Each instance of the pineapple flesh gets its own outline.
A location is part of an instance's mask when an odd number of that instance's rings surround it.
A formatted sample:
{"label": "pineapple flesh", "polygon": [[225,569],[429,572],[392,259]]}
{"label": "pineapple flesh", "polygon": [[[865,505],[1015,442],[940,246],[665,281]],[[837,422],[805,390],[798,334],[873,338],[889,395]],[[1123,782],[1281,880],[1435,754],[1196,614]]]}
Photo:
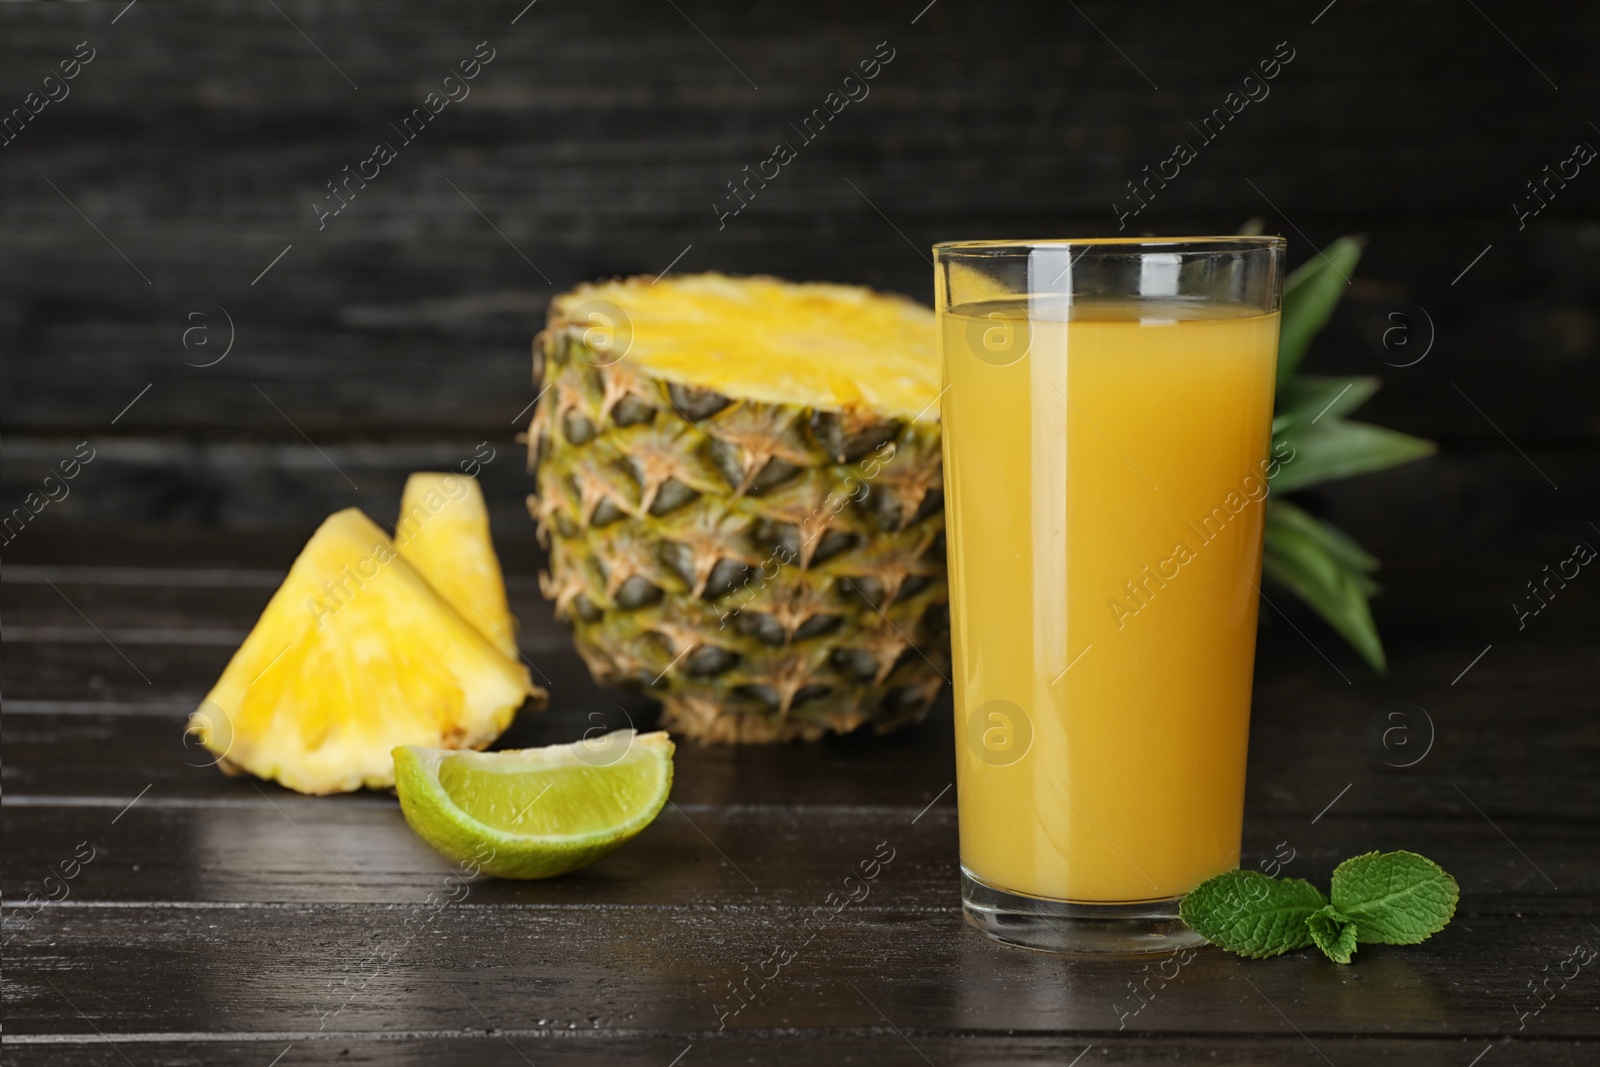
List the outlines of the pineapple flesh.
{"label": "pineapple flesh", "polygon": [[501,735],[526,699],[544,700],[525,669],[468,623],[397,550],[387,534],[354,507],[331,515],[307,543],[263,613],[188,726],[226,770],[247,772],[304,793],[323,794],[394,785],[392,750],[396,745],[481,749]]}
{"label": "pineapple flesh", "polygon": [[482,492],[475,479],[453,473],[419,472],[409,476],[403,492],[394,540],[400,556],[412,565],[455,610],[507,656],[517,660],[516,623],[509,609],[502,571],[490,537],[488,513]]}
{"label": "pineapple flesh", "polygon": [[577,648],[597,680],[646,692],[663,703],[666,725],[698,739],[733,743],[812,738],[869,724],[881,733],[921,719],[937,695],[949,663],[938,406],[940,373],[932,312],[908,300],[854,287],[705,274],[586,285],[556,298],[534,348],[534,388],[543,390],[528,429],[529,456],[538,484],[528,503],[550,557],[540,587],[573,629]]}

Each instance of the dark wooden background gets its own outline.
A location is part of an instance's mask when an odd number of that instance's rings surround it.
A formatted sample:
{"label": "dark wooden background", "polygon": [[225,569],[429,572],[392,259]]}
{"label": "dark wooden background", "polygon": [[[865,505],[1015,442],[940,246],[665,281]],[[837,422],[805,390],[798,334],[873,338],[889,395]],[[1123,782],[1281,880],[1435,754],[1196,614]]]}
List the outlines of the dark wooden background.
{"label": "dark wooden background", "polygon": [[[11,508],[78,439],[92,438],[99,452],[70,497],[36,520],[92,519],[237,527],[309,523],[352,499],[385,516],[405,470],[466,455],[486,437],[509,458],[514,418],[532,398],[526,352],[548,296],[581,280],[668,266],[863,282],[931,299],[927,244],[951,237],[1113,233],[1126,182],[1163,157],[1282,40],[1296,59],[1134,222],[1161,233],[1230,232],[1254,215],[1290,237],[1295,262],[1344,232],[1371,237],[1355,286],[1312,358],[1313,370],[1384,375],[1368,417],[1439,440],[1440,458],[1323,494],[1320,502],[1399,569],[1517,548],[1533,570],[1577,537],[1594,489],[1600,323],[1600,181],[1586,169],[1521,231],[1511,204],[1582,139],[1600,146],[1593,53],[1600,17],[1591,5],[1307,4],[983,5],[940,0],[911,23],[923,4],[615,4],[541,0],[511,24],[523,5],[251,3],[165,4],[109,5],[5,5],[4,49],[8,108],[86,39],[97,57],[0,155],[0,329],[6,445],[0,501]],[[313,208],[345,165],[354,165],[481,40],[496,51],[464,102],[451,105],[321,232]],[[726,183],[760,160],[882,40],[896,50],[862,102],[852,104],[739,215],[717,228]],[[1397,306],[1410,305],[1412,353],[1433,345],[1420,364],[1389,368],[1373,342]],[[487,475],[504,530],[518,528],[523,480],[510,460]]]}
{"label": "dark wooden background", "polygon": [[[275,838],[253,855],[227,849],[278,817],[251,788],[184,767],[178,728],[315,522],[352,502],[386,520],[408,470],[456,465],[486,439],[498,451],[482,474],[530,652],[570,695],[514,741],[561,741],[601,706],[531,591],[538,559],[521,501],[529,486],[513,437],[532,394],[527,349],[549,296],[581,280],[668,267],[862,282],[931,300],[927,245],[941,238],[1110,234],[1124,190],[1285,40],[1296,58],[1132,224],[1162,234],[1231,232],[1252,216],[1290,238],[1294,263],[1343,233],[1367,234],[1368,253],[1310,369],[1384,378],[1365,417],[1439,441],[1437,458],[1308,494],[1309,502],[1383,556],[1385,592],[1374,604],[1396,673],[1373,679],[1320,623],[1276,597],[1307,641],[1266,611],[1246,860],[1269,854],[1347,781],[1362,783],[1323,821],[1309,872],[1376,843],[1438,852],[1480,902],[1434,955],[1374,954],[1363,1001],[1311,959],[1251,971],[1217,961],[1154,1030],[1117,1034],[1104,1005],[1125,976],[1114,967],[1064,969],[969,941],[955,919],[951,797],[918,823],[905,893],[835,944],[784,1007],[723,1040],[707,1005],[766,931],[723,924],[751,903],[722,859],[715,891],[670,858],[710,838],[765,882],[793,882],[777,909],[822,895],[818,864],[851,862],[880,824],[908,822],[948,782],[948,719],[901,740],[685,756],[678,797],[707,834],[667,823],[588,882],[475,890],[474,900],[529,910],[450,965],[458,975],[530,951],[552,971],[463,989],[503,1022],[487,1024],[424,967],[370,994],[338,1027],[370,1034],[341,1046],[295,1037],[290,1058],[516,1057],[503,1041],[446,1041],[444,1032],[505,1024],[535,1057],[579,1053],[550,1035],[571,1026],[609,1035],[612,1056],[664,1063],[687,1043],[691,1058],[914,1059],[892,1022],[822,991],[835,969],[863,985],[933,1060],[1070,1060],[1086,1043],[1122,1062],[1204,1053],[1253,1062],[1318,1061],[1279,1016],[1219,992],[1256,980],[1337,1061],[1462,1062],[1585,1062],[1600,1014],[1592,973],[1524,1032],[1506,1006],[1594,913],[1599,582],[1587,569],[1521,632],[1510,604],[1579,540],[1600,543],[1600,173],[1590,164],[1520,230],[1512,203],[1582,140],[1600,148],[1600,10],[1581,2],[997,3],[420,2],[139,3],[0,6],[0,109],[16,107],[83,40],[97,56],[0,154],[0,504],[8,515],[81,440],[96,450],[70,489],[3,546],[7,915],[55,856],[152,782],[113,858],[6,948],[7,1058],[34,1062],[267,1061],[310,1024],[296,979],[349,965],[372,934],[359,906],[419,899],[438,870],[366,800],[314,807],[271,790],[309,836],[378,857],[348,885]],[[884,40],[896,58],[743,212],[719,229],[713,204]],[[1432,777],[1395,778],[1361,743],[1368,712],[1385,700],[1454,701]],[[484,40],[496,58],[410,145],[389,130]],[[320,232],[311,204],[383,139],[399,156]],[[487,920],[463,907],[432,952]],[[1521,862],[1501,832],[1537,854],[1559,893]],[[701,949],[659,954],[661,931]],[[1409,348],[1374,341],[1401,320]],[[414,1032],[415,1044],[370,1040],[377,1031]],[[110,1049],[95,1032],[146,1037]],[[539,939],[567,923],[569,948]],[[692,1007],[662,990],[695,985]]]}

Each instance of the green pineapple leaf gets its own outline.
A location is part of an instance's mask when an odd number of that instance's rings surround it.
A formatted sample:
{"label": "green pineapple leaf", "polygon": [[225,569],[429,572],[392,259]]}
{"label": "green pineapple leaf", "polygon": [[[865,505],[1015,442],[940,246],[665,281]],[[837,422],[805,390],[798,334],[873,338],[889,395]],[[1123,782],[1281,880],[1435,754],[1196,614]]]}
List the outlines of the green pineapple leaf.
{"label": "green pineapple leaf", "polygon": [[1348,236],[1340,238],[1291,273],[1284,283],[1277,375],[1278,384],[1281,389],[1293,376],[1316,333],[1325,325],[1353,275],[1365,242],[1365,238]]}
{"label": "green pineapple leaf", "polygon": [[1347,378],[1297,375],[1279,389],[1276,400],[1276,416],[1287,424],[1312,424],[1324,418],[1338,418],[1353,412],[1375,393],[1381,384],[1380,378],[1367,376]]}
{"label": "green pineapple leaf", "polygon": [[1386,657],[1368,606],[1368,597],[1378,590],[1367,572],[1372,568],[1351,561],[1356,554],[1371,561],[1347,536],[1290,505],[1287,512],[1281,500],[1268,499],[1263,561],[1263,573],[1288,588],[1313,609],[1379,673],[1386,671]]}
{"label": "green pineapple leaf", "polygon": [[1326,416],[1314,423],[1288,422],[1278,438],[1293,447],[1291,458],[1284,461],[1274,481],[1274,488],[1281,492],[1288,492],[1321,482],[1384,469],[1432,454],[1437,449],[1433,442],[1374,425]]}
{"label": "green pineapple leaf", "polygon": [[[1347,235],[1338,239],[1287,276],[1283,289],[1275,415],[1272,426],[1273,456],[1281,456],[1285,445],[1292,449],[1271,484],[1280,493],[1401,464],[1434,453],[1433,442],[1377,426],[1344,419],[1372,396],[1381,383],[1374,377],[1331,378],[1300,375],[1297,371],[1315,335],[1327,322],[1353,276],[1366,239]],[[1379,590],[1371,575],[1379,562],[1346,535],[1274,494],[1268,501],[1262,572],[1286,587],[1327,621],[1377,672],[1385,671],[1385,657],[1367,600]]]}
{"label": "green pineapple leaf", "polygon": [[1330,524],[1315,518],[1296,505],[1275,496],[1269,500],[1267,517],[1268,527],[1278,527],[1295,533],[1315,543],[1318,548],[1345,569],[1356,572],[1375,572],[1381,564],[1349,536]]}

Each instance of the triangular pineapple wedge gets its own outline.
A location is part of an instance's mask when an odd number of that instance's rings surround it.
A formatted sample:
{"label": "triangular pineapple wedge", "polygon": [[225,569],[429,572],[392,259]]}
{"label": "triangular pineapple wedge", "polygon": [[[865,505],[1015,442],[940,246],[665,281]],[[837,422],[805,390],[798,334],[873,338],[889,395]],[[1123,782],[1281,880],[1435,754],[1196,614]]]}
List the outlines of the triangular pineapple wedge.
{"label": "triangular pineapple wedge", "polygon": [[481,489],[473,478],[451,473],[420,472],[410,475],[404,488],[394,541],[402,557],[414,566],[456,611],[510,658],[517,659],[516,624],[508,605],[501,567],[490,539],[488,515]]}
{"label": "triangular pineapple wedge", "polygon": [[546,699],[522,665],[502,653],[456,612],[398,552],[387,535],[356,508],[336,512],[319,527],[201,707],[191,716],[189,728],[228,770],[239,769],[304,793],[323,794],[394,784],[392,749],[397,745],[482,749],[507,729],[525,698]]}

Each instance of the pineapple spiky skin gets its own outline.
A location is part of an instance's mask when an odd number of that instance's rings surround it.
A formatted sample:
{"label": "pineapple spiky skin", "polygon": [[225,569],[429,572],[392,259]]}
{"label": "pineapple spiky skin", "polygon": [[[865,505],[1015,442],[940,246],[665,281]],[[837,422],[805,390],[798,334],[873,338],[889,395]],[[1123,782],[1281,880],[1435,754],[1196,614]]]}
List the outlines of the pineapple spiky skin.
{"label": "pineapple spiky skin", "polygon": [[757,401],[675,382],[588,343],[587,324],[567,320],[560,297],[534,347],[536,388],[545,390],[529,425],[528,447],[539,490],[527,500],[550,559],[540,587],[573,630],[577,649],[597,680],[648,694],[663,703],[665,725],[698,740],[742,743],[814,738],[867,724],[882,733],[922,719],[944,683],[950,657],[938,422],[865,411]]}
{"label": "pineapple spiky skin", "polygon": [[542,707],[546,693],[532,684],[527,668],[507,656],[461,616],[397,550],[388,536],[356,508],[330,515],[309,540],[264,611],[188,725],[225,771],[250,773],[306,794],[323,794],[394,785],[393,747],[403,745],[484,749],[504,731],[528,697]]}

